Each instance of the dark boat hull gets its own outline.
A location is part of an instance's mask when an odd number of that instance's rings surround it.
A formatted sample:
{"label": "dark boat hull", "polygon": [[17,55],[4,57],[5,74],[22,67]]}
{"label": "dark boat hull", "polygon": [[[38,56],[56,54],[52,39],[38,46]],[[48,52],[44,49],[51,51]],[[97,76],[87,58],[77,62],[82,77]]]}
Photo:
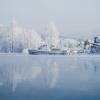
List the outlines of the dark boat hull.
{"label": "dark boat hull", "polygon": [[29,54],[34,55],[66,55],[66,52],[64,51],[47,51],[35,50],[28,50]]}

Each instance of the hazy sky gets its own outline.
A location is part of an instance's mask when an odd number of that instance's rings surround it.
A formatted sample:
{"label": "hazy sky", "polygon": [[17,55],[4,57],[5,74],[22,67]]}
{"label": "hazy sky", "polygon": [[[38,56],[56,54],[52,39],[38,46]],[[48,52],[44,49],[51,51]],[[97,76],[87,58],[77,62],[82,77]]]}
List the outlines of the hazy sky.
{"label": "hazy sky", "polygon": [[54,22],[58,28],[61,33],[61,34],[65,34],[66,36],[79,37],[87,37],[92,34],[96,35],[100,33],[97,32],[100,32],[100,0],[0,0],[0,23],[6,25],[6,26],[9,25],[14,15],[19,25],[19,26],[27,28],[32,28],[39,32],[45,32],[47,26],[50,21],[54,21]]}

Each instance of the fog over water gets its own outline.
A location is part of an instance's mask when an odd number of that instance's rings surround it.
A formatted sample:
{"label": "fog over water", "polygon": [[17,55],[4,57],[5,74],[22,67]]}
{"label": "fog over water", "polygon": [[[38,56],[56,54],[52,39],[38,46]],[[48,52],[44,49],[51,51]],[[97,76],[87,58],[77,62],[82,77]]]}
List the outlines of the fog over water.
{"label": "fog over water", "polygon": [[79,38],[90,38],[88,37],[99,35],[100,29],[100,15],[99,11],[100,7],[100,0],[0,0],[0,23],[5,25],[7,26],[9,25],[11,21],[13,16],[18,20],[20,26],[27,28],[32,28],[39,32],[40,33],[44,33],[48,24],[50,21],[54,21],[54,24],[55,22],[57,26],[62,35],[64,35],[68,37]]}

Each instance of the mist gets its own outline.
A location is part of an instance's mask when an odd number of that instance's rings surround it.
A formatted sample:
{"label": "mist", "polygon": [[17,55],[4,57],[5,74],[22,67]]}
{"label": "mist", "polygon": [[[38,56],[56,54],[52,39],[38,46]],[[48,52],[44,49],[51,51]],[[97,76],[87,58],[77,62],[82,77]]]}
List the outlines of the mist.
{"label": "mist", "polygon": [[3,25],[8,26],[11,22],[12,18],[15,17],[19,23],[20,26],[25,28],[34,29],[40,33],[45,33],[48,23],[52,21],[54,22],[59,30],[61,35],[63,35],[67,37],[78,38],[87,38],[99,35],[100,29],[100,15],[99,10],[100,8],[99,3],[100,5],[100,0],[58,0],[60,1],[56,0],[0,0],[0,24],[5,24]]}

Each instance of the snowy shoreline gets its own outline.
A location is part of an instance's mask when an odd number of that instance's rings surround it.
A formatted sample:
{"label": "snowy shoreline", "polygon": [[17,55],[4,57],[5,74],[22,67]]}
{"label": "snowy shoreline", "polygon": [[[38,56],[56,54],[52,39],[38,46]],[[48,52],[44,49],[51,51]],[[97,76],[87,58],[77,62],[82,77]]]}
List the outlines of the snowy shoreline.
{"label": "snowy shoreline", "polygon": [[98,54],[81,54],[67,55],[42,55],[44,54],[36,55],[32,55],[19,53],[0,53],[0,56],[31,56],[36,57],[34,56],[39,57],[37,56],[42,57],[44,56],[45,57],[100,57],[100,55]]}

